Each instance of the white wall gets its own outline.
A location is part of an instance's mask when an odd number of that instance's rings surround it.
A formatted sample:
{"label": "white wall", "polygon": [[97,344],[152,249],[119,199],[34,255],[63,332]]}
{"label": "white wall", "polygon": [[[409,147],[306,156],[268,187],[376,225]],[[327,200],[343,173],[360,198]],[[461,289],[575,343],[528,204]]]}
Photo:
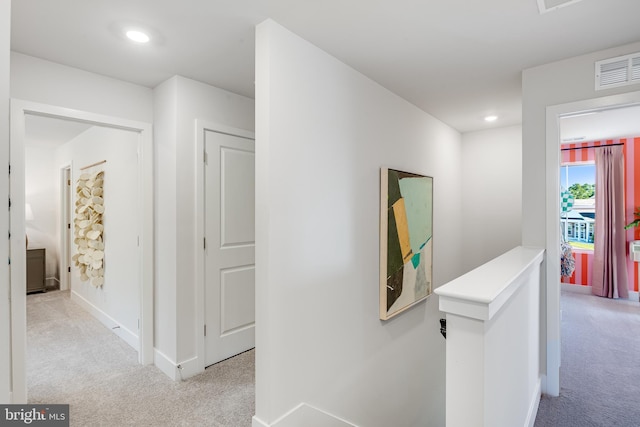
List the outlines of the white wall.
{"label": "white wall", "polygon": [[545,218],[544,211],[545,181],[544,177],[546,126],[546,108],[550,106],[640,90],[640,84],[604,90],[595,92],[594,65],[596,61],[640,51],[640,43],[627,45],[524,70],[523,78],[523,194],[528,195],[523,200],[523,221],[522,238],[525,245],[543,246],[545,242]]}
{"label": "white wall", "polygon": [[[59,226],[58,217],[59,194],[58,185],[59,178],[56,172],[55,149],[50,147],[29,146],[25,148],[25,202],[31,205],[34,217],[33,221],[26,221],[26,232],[29,239],[28,245],[29,249],[38,248],[46,248],[46,278],[59,278],[58,263],[59,256],[57,239]],[[58,282],[52,281],[47,281],[46,286],[55,286]]]}
{"label": "white wall", "polygon": [[177,267],[176,216],[177,207],[176,200],[177,195],[176,178],[176,154],[177,149],[176,124],[177,93],[176,86],[177,79],[173,78],[161,84],[154,89],[154,183],[155,187],[154,208],[154,234],[155,242],[154,265],[154,347],[175,363],[177,359],[176,324]]}
{"label": "white wall", "polygon": [[[9,159],[9,107],[10,85],[10,34],[11,0],[0,0],[0,158]],[[10,357],[11,342],[10,333],[10,308],[8,296],[10,287],[8,262],[0,262],[0,393],[0,403],[10,403],[10,395],[11,385],[10,374],[11,370]],[[7,161],[2,161],[0,165],[0,201],[8,200],[9,178]],[[9,232],[9,215],[7,209],[0,209],[0,235],[7,236]],[[0,246],[0,260],[6,260],[9,256],[9,249],[8,244],[5,240]]]}
{"label": "white wall", "polygon": [[440,285],[461,274],[461,139],[460,134],[272,21],[267,21],[257,26],[256,111],[256,417],[253,425],[269,425],[303,402],[359,426],[444,426],[444,339],[440,336],[438,303],[436,295],[387,322],[379,321],[379,170],[382,165],[434,176],[434,286]]}
{"label": "white wall", "polygon": [[152,89],[40,59],[15,52],[11,52],[11,97],[41,103],[150,123],[153,119],[153,94]]}
{"label": "white wall", "polygon": [[[558,369],[560,340],[559,331],[559,283],[555,279],[559,274],[559,257],[556,242],[548,242],[546,233],[558,225],[546,223],[546,196],[547,188],[558,189],[557,172],[552,176],[546,175],[547,156],[557,156],[555,142],[551,141],[553,153],[547,153],[547,127],[546,116],[548,108],[558,105],[628,93],[640,90],[640,84],[598,91],[595,92],[594,65],[596,61],[640,51],[640,43],[634,43],[573,58],[529,69],[523,71],[523,184],[523,211],[522,244],[528,246],[546,247],[548,255],[555,259],[546,262],[547,274],[546,283],[541,294],[541,371],[549,375]],[[607,101],[594,100],[590,108],[596,108],[598,104],[606,105]],[[551,122],[552,127],[557,125]]]}
{"label": "white wall", "polygon": [[[196,154],[196,119],[204,119],[228,126],[252,131],[254,127],[254,100],[189,79],[177,75],[155,88],[155,113],[157,118],[154,126],[156,149],[156,179],[158,196],[155,201],[157,218],[156,229],[157,248],[156,255],[156,332],[156,348],[174,364],[192,360],[197,357],[197,339],[203,332],[202,326],[197,323],[197,305],[202,303],[196,299],[196,251],[202,250],[202,243],[196,236],[196,162],[203,157]],[[165,315],[174,317],[157,318]]]}
{"label": "white wall", "polygon": [[[94,126],[57,149],[55,155],[55,165],[72,164],[72,196],[74,205],[77,197],[75,191],[78,178],[84,172],[93,173],[104,169],[104,203],[105,211],[103,215],[104,233],[103,237],[105,246],[104,272],[105,284],[100,288],[95,288],[88,282],[81,282],[79,271],[75,264],[71,263],[71,291],[93,310],[99,310],[97,314],[110,317],[109,326],[120,326],[129,335],[124,338],[137,347],[140,283],[138,236],[138,169],[137,165],[138,133],[118,129]],[[81,171],[80,168],[106,159],[104,164]],[[72,256],[78,249],[72,244]],[[56,194],[61,190],[56,186]]]}
{"label": "white wall", "polygon": [[469,271],[521,244],[522,208],[522,127],[519,125],[462,134],[462,206],[463,218],[462,222],[463,248],[462,262],[464,271]]}

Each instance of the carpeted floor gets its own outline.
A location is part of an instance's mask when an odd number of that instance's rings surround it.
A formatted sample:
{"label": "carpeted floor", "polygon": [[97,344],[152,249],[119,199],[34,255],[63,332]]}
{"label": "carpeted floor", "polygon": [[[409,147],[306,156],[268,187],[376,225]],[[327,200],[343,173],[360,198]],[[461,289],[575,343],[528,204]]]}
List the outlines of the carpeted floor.
{"label": "carpeted floor", "polygon": [[562,352],[560,379],[561,390],[559,397],[553,398],[546,396],[542,397],[534,427],[608,427],[617,426],[640,427],[640,303],[626,300],[615,300],[564,291],[561,300],[563,313],[561,326]]}
{"label": "carpeted floor", "polygon": [[255,362],[252,350],[207,368],[204,373],[181,382],[174,382],[154,366],[142,366],[137,363],[137,353],[128,345],[71,300],[68,292],[57,291],[41,294],[27,296],[27,379],[29,404],[70,404],[70,426],[191,426],[236,427],[250,426],[255,409]]}

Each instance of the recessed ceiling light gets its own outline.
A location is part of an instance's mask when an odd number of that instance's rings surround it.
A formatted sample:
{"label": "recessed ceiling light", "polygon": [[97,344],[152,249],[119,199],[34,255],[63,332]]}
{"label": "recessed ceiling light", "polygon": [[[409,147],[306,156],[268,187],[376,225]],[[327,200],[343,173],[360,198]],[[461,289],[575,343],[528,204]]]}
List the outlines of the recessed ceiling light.
{"label": "recessed ceiling light", "polygon": [[126,33],[127,38],[138,43],[145,43],[149,42],[150,38],[148,35],[141,31],[137,30],[128,30]]}
{"label": "recessed ceiling light", "polygon": [[483,119],[487,122],[493,122],[497,120],[498,118],[499,117],[494,115],[490,115],[488,116],[487,116]]}

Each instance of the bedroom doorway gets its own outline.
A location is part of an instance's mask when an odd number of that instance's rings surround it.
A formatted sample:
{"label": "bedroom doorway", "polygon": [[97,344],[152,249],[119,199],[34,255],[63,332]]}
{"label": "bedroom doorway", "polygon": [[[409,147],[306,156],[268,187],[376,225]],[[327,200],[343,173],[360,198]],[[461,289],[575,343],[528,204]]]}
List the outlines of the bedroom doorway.
{"label": "bedroom doorway", "polygon": [[[27,116],[51,118],[80,123],[113,131],[122,130],[130,132],[136,140],[138,180],[129,184],[138,189],[139,203],[132,210],[137,226],[140,274],[137,280],[139,284],[139,303],[136,342],[139,362],[143,364],[153,363],[153,206],[152,144],[150,124],[132,121],[54,106],[18,100],[11,100],[11,121],[10,160],[12,168],[10,179],[10,194],[13,206],[10,212],[11,235],[16,236],[25,236],[25,131]],[[11,265],[11,307],[13,399],[14,403],[26,403],[27,399],[25,358],[26,354],[26,254],[25,238],[13,238],[10,243]]]}
{"label": "bedroom doorway", "polygon": [[546,291],[541,295],[546,301],[546,323],[544,332],[546,343],[546,352],[543,356],[546,360],[546,375],[543,389],[551,396],[558,396],[560,391],[561,334],[560,329],[561,312],[560,307],[560,223],[559,219],[560,205],[560,197],[558,197],[560,165],[560,121],[562,117],[640,105],[640,91],[567,103],[547,107],[546,112],[546,209],[545,213],[546,233]]}

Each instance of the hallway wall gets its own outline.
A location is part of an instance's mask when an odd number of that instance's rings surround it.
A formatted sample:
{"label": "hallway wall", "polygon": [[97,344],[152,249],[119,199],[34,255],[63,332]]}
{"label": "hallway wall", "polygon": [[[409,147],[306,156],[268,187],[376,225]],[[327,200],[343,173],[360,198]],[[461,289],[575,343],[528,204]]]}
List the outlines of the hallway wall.
{"label": "hallway wall", "polygon": [[462,222],[463,254],[461,260],[465,273],[481,265],[521,244],[522,210],[522,125],[490,129],[462,134],[462,210],[464,218]]}
{"label": "hallway wall", "polygon": [[444,426],[444,340],[438,331],[440,314],[436,295],[387,321],[379,320],[379,263],[380,167],[391,167],[434,177],[433,266],[435,288],[461,274],[461,134],[274,22],[267,21],[257,26],[256,111],[256,413],[254,425],[269,425],[303,402],[337,418],[362,426]]}
{"label": "hallway wall", "polygon": [[128,119],[150,123],[153,121],[153,91],[149,88],[52,62],[15,52],[11,52],[11,97],[24,100]]}
{"label": "hallway wall", "polygon": [[[140,249],[138,245],[139,223],[137,214],[139,210],[140,202],[138,191],[138,151],[139,133],[120,129],[93,126],[57,149],[55,154],[56,168],[65,164],[72,164],[71,189],[73,207],[77,198],[76,189],[78,179],[82,173],[93,173],[104,170],[104,213],[102,219],[104,227],[104,284],[100,287],[95,287],[88,281],[81,281],[79,270],[71,260],[70,281],[71,297],[105,324],[134,348],[139,350],[138,325],[140,310]],[[84,170],[80,168],[106,159],[104,164]],[[77,254],[77,246],[72,243],[71,255]],[[59,185],[55,189],[58,195],[60,190]]]}

